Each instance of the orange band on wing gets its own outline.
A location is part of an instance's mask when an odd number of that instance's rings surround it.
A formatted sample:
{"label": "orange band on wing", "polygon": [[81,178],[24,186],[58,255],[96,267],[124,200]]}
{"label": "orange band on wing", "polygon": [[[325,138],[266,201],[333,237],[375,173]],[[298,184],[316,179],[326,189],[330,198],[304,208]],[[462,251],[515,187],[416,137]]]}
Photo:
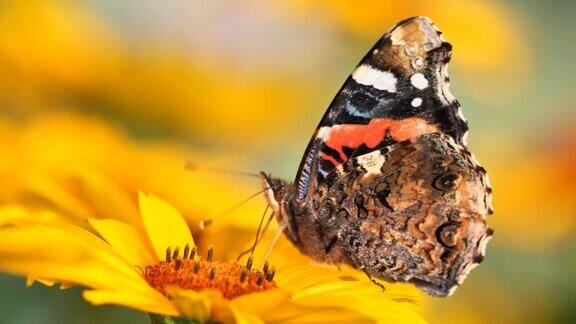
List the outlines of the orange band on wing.
{"label": "orange band on wing", "polygon": [[331,127],[330,132],[325,144],[339,153],[342,160],[345,161],[349,159],[343,151],[343,147],[356,148],[364,144],[369,148],[374,148],[381,143],[388,130],[391,137],[396,141],[401,141],[416,137],[425,134],[437,132],[438,128],[435,125],[427,123],[424,119],[414,117],[401,120],[396,120],[384,118],[371,120],[367,125],[336,125]]}
{"label": "orange band on wing", "polygon": [[321,153],[321,159],[326,160],[332,163],[334,166],[335,167],[341,164],[340,162],[339,162],[333,157],[327,154],[323,153]]}

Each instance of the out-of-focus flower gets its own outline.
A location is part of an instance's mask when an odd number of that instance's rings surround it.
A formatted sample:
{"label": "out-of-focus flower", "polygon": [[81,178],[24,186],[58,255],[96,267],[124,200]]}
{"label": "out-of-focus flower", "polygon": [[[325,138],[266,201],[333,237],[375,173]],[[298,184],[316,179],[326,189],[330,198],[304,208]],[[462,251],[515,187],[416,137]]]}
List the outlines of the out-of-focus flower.
{"label": "out-of-focus flower", "polygon": [[234,73],[233,67],[225,67],[221,61],[199,62],[173,44],[162,43],[161,47],[152,39],[141,40],[136,49],[129,46],[133,41],[123,38],[122,33],[94,9],[84,3],[53,0],[41,2],[27,1],[5,1],[0,4],[0,78],[5,81],[0,89],[0,102],[3,110],[20,117],[38,113],[63,110],[84,111],[128,121],[130,125],[136,125],[140,130],[192,138],[199,142],[226,141],[226,145],[245,145],[252,142],[247,140],[264,133],[274,137],[276,126],[268,120],[281,120],[286,124],[295,123],[298,111],[306,109],[301,103],[307,94],[292,86],[306,81],[288,73],[262,73],[242,74]]}
{"label": "out-of-focus flower", "polygon": [[[257,181],[244,182],[234,177],[200,171],[194,172],[185,169],[185,162],[189,160],[210,165],[228,165],[227,160],[234,160],[238,168],[242,168],[242,158],[237,156],[212,156],[192,153],[180,146],[164,141],[149,142],[139,145],[118,130],[97,119],[68,115],[42,115],[23,123],[14,123],[7,119],[0,119],[0,145],[3,157],[0,161],[0,175],[3,179],[3,189],[0,193],[0,202],[21,204],[31,208],[55,211],[75,224],[82,225],[86,218],[114,218],[131,222],[138,217],[137,205],[133,195],[135,188],[153,192],[170,201],[188,218],[191,225],[195,226],[200,219],[211,218],[259,189]],[[230,223],[253,229],[257,224],[258,205],[248,204],[229,217]]]}
{"label": "out-of-focus flower", "polygon": [[[283,137],[286,131],[299,126],[300,116],[316,105],[327,106],[316,100],[330,96],[317,94],[318,85],[325,83],[329,73],[318,75],[295,73],[290,69],[269,71],[265,69],[246,73],[238,71],[232,63],[204,56],[200,59],[181,49],[182,45],[150,38],[130,39],[125,31],[85,2],[42,1],[5,1],[0,4],[0,79],[6,80],[0,91],[0,103],[3,109],[19,117],[65,109],[109,116],[141,131],[181,136],[214,146],[220,143],[245,147],[265,144],[266,140]],[[455,45],[455,63],[472,73],[462,73],[463,80],[475,88],[468,92],[483,101],[511,94],[530,67],[529,52],[520,40],[518,22],[502,5],[464,0],[447,0],[431,3],[427,1],[328,1],[289,1],[284,6],[274,2],[273,7],[294,9],[281,12],[296,12],[292,16],[305,24],[331,19],[344,29],[371,41],[397,21],[412,15],[430,15]],[[513,78],[504,91],[492,91],[488,97],[486,92]],[[283,121],[279,128],[273,121]]]}
{"label": "out-of-focus flower", "polygon": [[499,246],[517,249],[546,250],[563,241],[571,235],[576,225],[576,205],[573,200],[576,195],[574,165],[570,166],[574,144],[563,140],[571,137],[565,135],[540,137],[529,145],[522,145],[515,141],[505,140],[504,134],[494,134],[483,139],[481,151],[490,153],[481,154],[482,161],[489,171],[494,193],[494,202],[495,214],[488,220],[495,229],[495,241]]}
{"label": "out-of-focus flower", "polygon": [[[0,27],[3,31],[0,37],[0,51],[2,78],[12,81],[1,89],[3,96],[9,95],[11,91],[28,87],[29,93],[38,90],[37,86],[50,82],[50,86],[81,90],[94,85],[94,81],[106,74],[118,63],[119,43],[111,29],[95,13],[80,5],[65,1],[3,1],[0,5]],[[16,92],[13,96],[23,93]]]}
{"label": "out-of-focus flower", "polygon": [[[363,37],[373,38],[381,33],[397,22],[412,16],[426,15],[432,18],[452,43],[457,44],[458,59],[457,63],[471,69],[498,69],[526,62],[526,53],[520,52],[524,48],[519,39],[518,23],[512,17],[504,6],[492,3],[464,0],[445,0],[432,2],[426,1],[388,1],[366,0],[353,2],[342,0],[326,2],[318,1],[285,0],[289,4],[295,6],[293,13],[299,12],[301,18],[311,16],[331,20],[343,26],[346,30]],[[302,11],[296,9],[305,9],[309,14],[302,15]]]}
{"label": "out-of-focus flower", "polygon": [[152,313],[153,320],[171,322],[169,317],[182,316],[202,321],[213,321],[247,323],[277,322],[282,323],[331,321],[340,322],[390,322],[423,323],[415,308],[418,297],[413,288],[392,285],[389,290],[382,292],[367,279],[361,280],[353,275],[289,261],[275,269],[265,266],[260,271],[248,265],[244,267],[232,262],[213,261],[212,251],[204,258],[199,257],[190,231],[184,219],[174,207],[156,197],[139,194],[140,216],[138,224],[111,219],[89,219],[90,226],[99,236],[83,228],[47,219],[37,221],[34,214],[25,215],[21,209],[13,208],[0,212],[3,219],[0,223],[0,269],[52,282],[86,286],[91,289],[84,292],[84,297],[93,304],[117,304]]}
{"label": "out-of-focus flower", "polygon": [[521,75],[526,77],[531,68],[531,59],[527,46],[522,40],[520,31],[522,28],[518,14],[513,14],[511,9],[500,3],[468,0],[450,0],[432,1],[418,0],[410,1],[396,0],[390,1],[368,0],[355,1],[339,0],[335,1],[285,0],[284,5],[289,9],[283,11],[296,19],[310,22],[327,21],[341,27],[345,31],[364,39],[372,41],[397,22],[412,16],[428,16],[438,25],[446,37],[454,46],[454,58],[452,62],[468,72],[462,76],[473,75],[474,79],[467,80],[470,86],[476,87],[469,93],[473,95],[486,93],[482,89],[493,89],[496,84],[507,84],[507,92],[494,91],[489,98],[478,98],[485,100],[505,96],[515,92]]}

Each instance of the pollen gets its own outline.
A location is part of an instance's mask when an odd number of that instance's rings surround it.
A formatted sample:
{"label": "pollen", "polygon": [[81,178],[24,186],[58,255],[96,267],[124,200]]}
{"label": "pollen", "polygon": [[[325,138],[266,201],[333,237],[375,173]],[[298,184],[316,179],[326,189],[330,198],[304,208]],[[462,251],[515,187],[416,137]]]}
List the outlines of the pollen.
{"label": "pollen", "polygon": [[178,258],[178,248],[172,253],[167,251],[165,260],[154,265],[148,266],[144,269],[144,275],[147,282],[154,288],[165,295],[167,286],[177,286],[184,289],[189,289],[197,291],[206,290],[219,290],[224,298],[231,299],[246,294],[275,288],[274,276],[275,272],[266,263],[261,271],[252,268],[253,259],[249,258],[245,266],[235,263],[231,263],[212,260],[213,256],[213,251],[211,247],[206,258],[199,257],[195,259],[193,253],[188,254],[189,248],[185,247],[182,258]]}

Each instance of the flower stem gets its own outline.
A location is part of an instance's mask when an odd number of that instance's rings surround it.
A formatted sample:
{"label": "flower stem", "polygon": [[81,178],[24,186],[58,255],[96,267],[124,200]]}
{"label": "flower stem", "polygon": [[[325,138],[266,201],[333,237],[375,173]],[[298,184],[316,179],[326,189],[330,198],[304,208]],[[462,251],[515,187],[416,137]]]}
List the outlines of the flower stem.
{"label": "flower stem", "polygon": [[197,319],[184,317],[172,317],[164,315],[150,313],[151,323],[152,324],[201,324],[204,323]]}

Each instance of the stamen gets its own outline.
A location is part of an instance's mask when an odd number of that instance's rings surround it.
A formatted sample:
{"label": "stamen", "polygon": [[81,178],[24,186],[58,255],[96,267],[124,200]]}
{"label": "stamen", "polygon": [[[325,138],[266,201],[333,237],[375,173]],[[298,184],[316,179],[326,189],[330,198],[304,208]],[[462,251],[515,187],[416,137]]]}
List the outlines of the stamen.
{"label": "stamen", "polygon": [[207,253],[207,258],[206,256],[207,261],[212,261],[213,255],[213,248],[214,247],[210,246]]}
{"label": "stamen", "polygon": [[183,252],[183,259],[187,259],[190,251],[190,247],[189,244],[186,244]]}
{"label": "stamen", "polygon": [[172,259],[176,260],[177,259],[178,259],[179,252],[179,248],[177,246],[174,250],[172,257]]}
{"label": "stamen", "polygon": [[213,220],[212,219],[208,219],[206,220],[202,220],[199,222],[199,226],[201,230],[203,230],[213,222]]}
{"label": "stamen", "polygon": [[268,272],[269,268],[269,263],[267,262],[265,262],[263,268],[263,270],[262,270],[265,276]]}
{"label": "stamen", "polygon": [[250,256],[247,261],[246,265],[246,269],[249,270],[253,269],[252,268],[253,262],[253,258],[254,257]]}
{"label": "stamen", "polygon": [[270,282],[272,282],[274,278],[275,272],[275,270],[273,269],[268,273],[266,275],[266,280]]}
{"label": "stamen", "polygon": [[174,253],[168,253],[169,261],[162,261],[154,265],[150,265],[145,268],[143,274],[146,280],[150,285],[161,293],[166,294],[166,287],[173,286],[178,286],[183,289],[188,289],[199,291],[207,289],[220,291],[225,298],[232,299],[241,295],[271,289],[276,287],[276,283],[272,281],[274,274],[274,270],[267,266],[267,272],[262,272],[248,269],[246,266],[252,267],[253,259],[249,259],[249,263],[245,266],[235,263],[228,263],[208,260],[203,258],[195,260],[191,260],[188,258],[183,258],[173,259]]}
{"label": "stamen", "polygon": [[197,249],[196,247],[193,247],[191,252],[190,253],[189,259],[193,260],[195,256]]}
{"label": "stamen", "polygon": [[166,250],[166,254],[165,258],[166,262],[170,262],[171,258],[171,250],[169,246]]}

